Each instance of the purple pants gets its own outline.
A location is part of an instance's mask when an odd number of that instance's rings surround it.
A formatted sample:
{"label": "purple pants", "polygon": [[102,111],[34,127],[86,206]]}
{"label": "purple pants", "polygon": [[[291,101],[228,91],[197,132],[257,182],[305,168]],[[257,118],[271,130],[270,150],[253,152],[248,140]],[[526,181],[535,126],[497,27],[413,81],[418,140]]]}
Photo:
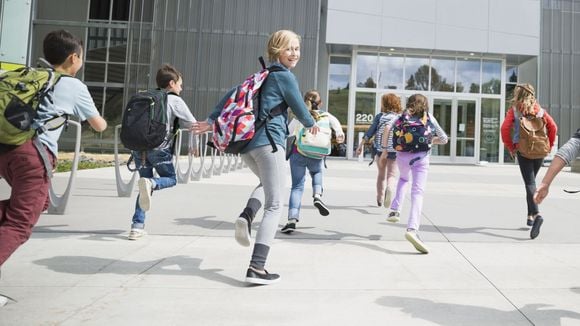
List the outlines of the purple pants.
{"label": "purple pants", "polygon": [[420,219],[423,203],[423,195],[425,188],[428,174],[429,162],[429,154],[425,152],[416,153],[398,152],[396,159],[400,174],[395,195],[391,204],[391,209],[397,211],[401,211],[402,206],[406,193],[406,186],[412,177],[411,192],[411,206],[407,225],[407,229],[418,230],[420,225]]}

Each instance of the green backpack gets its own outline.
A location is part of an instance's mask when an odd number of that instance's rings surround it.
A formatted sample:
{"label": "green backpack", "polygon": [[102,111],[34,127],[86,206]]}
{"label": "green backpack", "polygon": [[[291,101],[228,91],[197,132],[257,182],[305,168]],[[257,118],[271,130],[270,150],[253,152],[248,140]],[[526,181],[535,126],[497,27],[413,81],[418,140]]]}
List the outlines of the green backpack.
{"label": "green backpack", "polygon": [[26,67],[11,71],[4,72],[0,76],[0,143],[19,146],[36,135],[39,128],[44,129],[41,131],[57,129],[67,120],[60,117],[54,117],[59,119],[52,119],[40,126],[36,123],[37,110],[44,97],[52,91],[54,86],[60,77],[59,73],[50,68],[36,68]]}

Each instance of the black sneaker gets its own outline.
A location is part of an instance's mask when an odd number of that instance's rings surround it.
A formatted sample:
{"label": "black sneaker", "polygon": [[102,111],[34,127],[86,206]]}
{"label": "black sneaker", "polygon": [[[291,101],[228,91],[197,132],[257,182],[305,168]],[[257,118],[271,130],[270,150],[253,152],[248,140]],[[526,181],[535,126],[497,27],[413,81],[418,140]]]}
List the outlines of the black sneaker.
{"label": "black sneaker", "polygon": [[535,219],[531,218],[528,217],[526,222],[527,226],[533,226],[534,222],[534,220]]}
{"label": "black sneaker", "polygon": [[296,225],[297,221],[294,219],[290,219],[288,223],[283,227],[282,226],[281,232],[286,234],[290,234],[296,230]]}
{"label": "black sneaker", "polygon": [[280,275],[276,274],[271,274],[264,270],[264,273],[260,273],[251,268],[248,268],[246,275],[246,282],[253,284],[266,285],[275,283],[279,281],[280,279]]}
{"label": "black sneaker", "polygon": [[541,226],[542,226],[543,222],[543,217],[539,215],[537,215],[535,219],[532,227],[530,233],[530,237],[531,239],[535,239],[539,235]]}
{"label": "black sneaker", "polygon": [[319,197],[315,197],[313,201],[313,205],[318,209],[320,214],[323,216],[328,216],[330,212],[326,206]]}

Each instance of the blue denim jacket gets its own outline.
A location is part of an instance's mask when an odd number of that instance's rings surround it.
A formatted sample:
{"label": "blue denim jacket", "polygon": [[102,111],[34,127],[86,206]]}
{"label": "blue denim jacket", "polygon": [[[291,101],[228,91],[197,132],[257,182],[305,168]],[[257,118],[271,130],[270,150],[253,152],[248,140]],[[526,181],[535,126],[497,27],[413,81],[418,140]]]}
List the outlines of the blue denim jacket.
{"label": "blue denim jacket", "polygon": [[[284,69],[281,71],[271,72],[261,88],[261,112],[260,119],[264,119],[270,111],[282,102],[285,101],[296,117],[305,127],[309,128],[314,126],[315,122],[308,110],[303,100],[296,78],[292,72],[278,62],[273,64]],[[276,116],[267,123],[267,127],[275,143],[283,149],[286,147],[286,143],[288,118],[288,114],[286,111],[284,114]],[[253,149],[270,144],[265,133],[265,128],[261,128],[255,135],[251,142],[242,152],[245,153]],[[219,115],[225,102],[236,88],[232,88],[222,99],[216,106],[206,121],[212,125]]]}

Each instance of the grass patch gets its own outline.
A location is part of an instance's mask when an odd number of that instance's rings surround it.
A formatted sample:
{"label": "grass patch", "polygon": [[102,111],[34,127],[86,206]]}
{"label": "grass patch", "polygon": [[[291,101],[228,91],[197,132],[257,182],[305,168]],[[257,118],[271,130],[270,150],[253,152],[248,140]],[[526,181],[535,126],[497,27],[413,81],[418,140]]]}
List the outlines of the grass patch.
{"label": "grass patch", "polygon": [[[79,161],[78,170],[91,169],[101,168],[106,167],[114,166],[114,162],[96,161]],[[57,165],[56,172],[68,172],[72,170],[72,165],[73,161],[65,159],[66,160],[59,160]]]}

